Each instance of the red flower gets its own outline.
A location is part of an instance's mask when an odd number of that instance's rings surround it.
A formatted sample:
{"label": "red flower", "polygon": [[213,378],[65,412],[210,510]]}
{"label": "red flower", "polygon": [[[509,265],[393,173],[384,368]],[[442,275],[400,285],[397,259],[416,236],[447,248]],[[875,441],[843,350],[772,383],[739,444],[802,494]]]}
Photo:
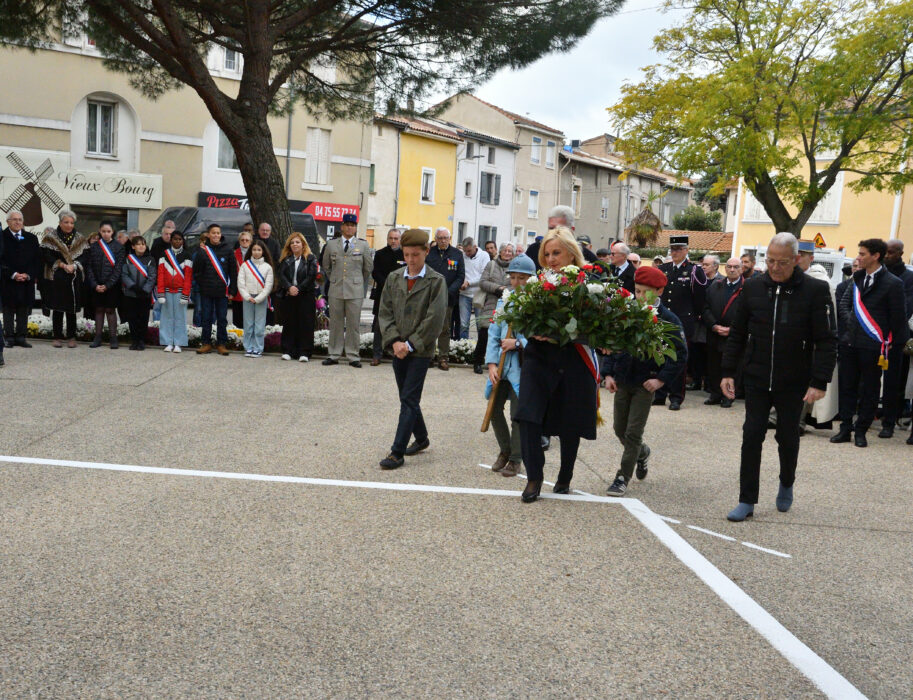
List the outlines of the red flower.
{"label": "red flower", "polygon": [[582,283],[586,278],[586,273],[582,271],[578,274],[577,279],[577,283]]}
{"label": "red flower", "polygon": [[658,319],[655,315],[652,319],[654,324],[658,323]]}
{"label": "red flower", "polygon": [[550,282],[544,282],[542,286],[544,290],[550,292],[555,290],[556,286]]}
{"label": "red flower", "polygon": [[588,271],[592,271],[594,268],[595,267],[591,264],[585,264],[582,269]]}
{"label": "red flower", "polygon": [[569,281],[567,277],[566,276],[562,276],[560,279],[560,283],[563,285],[569,284],[568,283]]}
{"label": "red flower", "polygon": [[632,296],[631,292],[622,286],[620,289],[619,287],[618,294],[619,294],[624,297],[628,297]]}

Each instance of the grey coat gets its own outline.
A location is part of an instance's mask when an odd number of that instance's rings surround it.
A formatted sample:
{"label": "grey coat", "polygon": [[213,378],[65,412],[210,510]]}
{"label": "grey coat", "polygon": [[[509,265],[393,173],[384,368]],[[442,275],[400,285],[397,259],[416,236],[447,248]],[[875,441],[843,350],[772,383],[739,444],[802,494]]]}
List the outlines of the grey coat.
{"label": "grey coat", "polygon": [[395,270],[389,274],[383,288],[378,317],[383,347],[388,350],[396,341],[408,342],[413,348],[414,356],[431,358],[434,354],[437,340],[441,333],[448,305],[448,294],[444,277],[426,266],[424,277],[418,278],[410,292],[403,269]]}
{"label": "grey coat", "polygon": [[148,276],[144,277],[129,260],[126,260],[122,269],[121,279],[124,295],[130,297],[151,296],[156,287],[157,267],[155,260],[148,254],[138,258],[141,263],[145,266]]}
{"label": "grey coat", "polygon": [[488,328],[491,322],[491,318],[501,297],[503,289],[510,287],[509,275],[507,271],[508,263],[499,264],[499,257],[489,262],[480,279],[480,291],[485,293],[484,301],[477,314],[479,328]]}

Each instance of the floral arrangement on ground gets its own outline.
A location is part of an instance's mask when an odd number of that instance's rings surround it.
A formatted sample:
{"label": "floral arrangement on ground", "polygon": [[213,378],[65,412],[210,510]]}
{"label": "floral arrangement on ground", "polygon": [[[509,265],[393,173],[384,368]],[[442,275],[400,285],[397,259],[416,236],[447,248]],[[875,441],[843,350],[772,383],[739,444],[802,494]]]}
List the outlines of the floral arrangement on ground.
{"label": "floral arrangement on ground", "polygon": [[597,349],[628,353],[641,359],[651,358],[661,364],[665,357],[674,358],[676,354],[670,338],[679,333],[676,326],[661,320],[655,306],[641,303],[627,290],[600,274],[592,265],[577,266],[569,265],[558,271],[545,270],[525,285],[504,294],[505,302],[492,319],[508,323],[515,333],[521,333],[528,337],[543,336],[560,345],[577,342]]}

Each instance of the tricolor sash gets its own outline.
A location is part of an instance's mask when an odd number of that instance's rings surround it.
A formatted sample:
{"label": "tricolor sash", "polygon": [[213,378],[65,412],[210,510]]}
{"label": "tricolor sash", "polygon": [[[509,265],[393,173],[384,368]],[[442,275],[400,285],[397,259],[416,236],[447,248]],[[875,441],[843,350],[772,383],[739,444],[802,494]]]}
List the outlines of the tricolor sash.
{"label": "tricolor sash", "polygon": [[170,265],[174,268],[176,275],[180,277],[183,283],[184,277],[183,271],[181,266],[176,259],[176,257],[170,249],[166,249],[165,253]]}
{"label": "tricolor sash", "polygon": [[116,267],[115,259],[111,251],[103,239],[99,238],[98,242],[104,254],[112,266],[112,267]]}
{"label": "tricolor sash", "polygon": [[[261,286],[261,288],[265,288],[265,279],[256,266],[250,260],[246,260],[244,264],[248,269],[254,276],[257,281]],[[271,299],[268,295],[267,297],[268,307],[271,311],[273,309]]]}
{"label": "tricolor sash", "polygon": [[890,332],[885,339],[883,332],[874,320],[862,301],[859,287],[854,283],[853,287],[854,291],[853,302],[854,312],[857,319],[865,333],[879,344],[881,348],[881,354],[878,360],[878,365],[884,370],[888,370],[887,352],[892,342],[892,335]]}
{"label": "tricolor sash", "polygon": [[128,261],[142,274],[144,278],[148,278],[148,273],[145,267],[139,259],[133,254],[128,254]]}
{"label": "tricolor sash", "polygon": [[216,257],[208,246],[202,246],[206,253],[217,274],[226,286],[226,291],[228,291],[229,283],[220,263]]}

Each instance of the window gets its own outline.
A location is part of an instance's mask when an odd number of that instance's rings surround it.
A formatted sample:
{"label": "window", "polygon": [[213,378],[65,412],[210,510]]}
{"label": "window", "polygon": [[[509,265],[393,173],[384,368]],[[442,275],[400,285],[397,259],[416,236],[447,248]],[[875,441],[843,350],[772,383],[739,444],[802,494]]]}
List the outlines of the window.
{"label": "window", "polygon": [[608,215],[609,201],[608,197],[602,197],[601,200],[600,219],[604,221],[608,219]]}
{"label": "window", "polygon": [[555,168],[556,142],[552,141],[548,141],[546,145],[546,160],[545,165],[549,168]]}
{"label": "window", "polygon": [[232,145],[223,131],[219,128],[218,151],[218,161],[217,166],[219,169],[234,170],[239,170],[239,168],[235,152]]}
{"label": "window", "polygon": [[435,176],[435,170],[427,168],[423,168],[422,171],[421,188],[420,201],[423,203],[434,203]]}
{"label": "window", "polygon": [[581,214],[581,209],[582,195],[581,186],[579,183],[574,185],[572,191],[571,208],[574,210],[575,216],[579,217]]}
{"label": "window", "polygon": [[469,141],[466,145],[466,158],[469,159],[474,157],[475,146],[474,142]]}
{"label": "window", "polygon": [[376,164],[370,164],[369,181],[369,193],[376,193],[375,183],[376,169]]}
{"label": "window", "polygon": [[381,124],[377,124],[376,127],[376,134],[379,138],[383,136],[383,127]]}
{"label": "window", "polygon": [[306,182],[313,184],[329,184],[330,134],[330,130],[308,127],[307,132]]}
{"label": "window", "polygon": [[528,217],[536,219],[538,218],[539,201],[539,193],[534,190],[530,190],[529,194],[528,211]]}
{"label": "window", "polygon": [[541,150],[542,138],[534,136],[532,139],[532,142],[530,158],[530,162],[534,164],[539,164],[541,156]]}
{"label": "window", "polygon": [[516,187],[515,192],[515,201],[518,205],[522,203],[523,194],[522,196],[522,192],[523,191]]}
{"label": "window", "polygon": [[522,239],[523,235],[523,226],[514,226],[513,231],[513,238],[512,236],[514,242],[518,242]]}
{"label": "window", "polygon": [[87,154],[112,156],[116,155],[115,144],[116,122],[116,104],[88,100],[87,107]]}
{"label": "window", "polygon": [[464,196],[467,197],[472,197],[472,183],[469,181],[465,181],[464,184]]}
{"label": "window", "polygon": [[235,50],[225,48],[224,52],[223,67],[226,71],[238,72],[239,68],[239,53]]}
{"label": "window", "polygon": [[500,201],[500,194],[501,176],[490,173],[481,173],[479,202],[483,204],[489,204],[498,205]]}
{"label": "window", "polygon": [[478,228],[478,244],[483,245],[489,241],[495,241],[497,236],[497,227],[495,226],[480,225]]}
{"label": "window", "polygon": [[457,233],[458,233],[457,237],[460,242],[466,237],[466,232],[467,226],[466,222],[458,222],[457,227]]}
{"label": "window", "polygon": [[493,146],[489,146],[488,151],[488,159],[487,157],[488,164],[493,165],[495,164],[496,150]]}

